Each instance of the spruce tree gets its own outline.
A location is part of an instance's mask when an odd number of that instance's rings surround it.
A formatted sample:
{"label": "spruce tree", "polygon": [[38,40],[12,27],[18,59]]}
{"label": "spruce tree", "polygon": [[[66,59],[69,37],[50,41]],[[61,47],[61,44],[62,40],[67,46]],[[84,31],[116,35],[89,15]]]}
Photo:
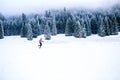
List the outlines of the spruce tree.
{"label": "spruce tree", "polygon": [[65,32],[65,36],[71,36],[71,31],[70,33],[71,29],[70,31],[71,24],[70,26],[71,22],[71,20],[72,19],[68,18],[66,23]]}
{"label": "spruce tree", "polygon": [[22,25],[25,25],[26,21],[27,23],[27,18],[25,14],[23,12],[22,14]]}
{"label": "spruce tree", "polygon": [[85,22],[85,21],[82,17],[81,22],[81,28],[80,33],[82,36],[82,38],[86,38],[87,34],[86,31]]}
{"label": "spruce tree", "polygon": [[119,30],[118,23],[117,22],[114,14],[110,14],[109,17],[110,18],[109,23],[110,24],[109,27],[110,25],[111,35],[117,35]]}
{"label": "spruce tree", "polygon": [[91,28],[90,19],[87,14],[85,17],[85,25],[86,31],[86,35],[89,36],[93,33],[91,33]]}
{"label": "spruce tree", "polygon": [[0,20],[3,21],[5,20],[5,16],[4,18],[3,14],[0,13]]}
{"label": "spruce tree", "polygon": [[21,33],[21,37],[27,37],[27,27],[25,26],[27,22],[27,18],[25,14],[23,12],[22,17],[22,24]]}
{"label": "spruce tree", "polygon": [[102,37],[106,36],[105,30],[105,26],[103,21],[103,17],[100,16],[99,19],[100,19],[98,31],[98,35]]}
{"label": "spruce tree", "polygon": [[110,35],[110,31],[109,22],[108,23],[109,19],[107,16],[105,16],[104,21],[104,22],[106,29],[106,35],[109,36]]}
{"label": "spruce tree", "polygon": [[4,37],[4,31],[2,21],[0,19],[0,39],[3,39]]}
{"label": "spruce tree", "polygon": [[74,35],[75,37],[80,38],[82,37],[80,32],[81,30],[81,25],[79,21],[80,20],[77,20],[74,27]]}
{"label": "spruce tree", "polygon": [[114,18],[113,25],[114,31],[114,35],[118,35],[119,28],[118,25],[115,15],[113,13],[113,20]]}
{"label": "spruce tree", "polygon": [[48,24],[48,22],[47,22],[44,29],[44,36],[46,40],[50,40],[51,39],[50,32],[50,28]]}
{"label": "spruce tree", "polygon": [[52,35],[57,35],[57,31],[56,24],[55,16],[54,15],[53,20],[52,31]]}
{"label": "spruce tree", "polygon": [[91,22],[91,30],[92,34],[97,34],[98,32],[98,23],[96,18],[95,15],[92,15]]}
{"label": "spruce tree", "polygon": [[26,25],[27,24],[26,22],[24,26],[22,26],[21,31],[21,37],[27,37],[27,33],[28,29]]}
{"label": "spruce tree", "polygon": [[86,28],[84,26],[82,29],[82,38],[86,38],[87,34],[86,32]]}
{"label": "spruce tree", "polygon": [[32,26],[33,37],[36,38],[37,38],[37,37],[39,33],[39,27],[37,21],[36,22],[35,18],[33,18],[30,20],[31,28]]}
{"label": "spruce tree", "polygon": [[27,25],[26,23],[26,25],[28,29],[27,34],[27,38],[28,40],[32,40],[33,39],[33,35],[31,25],[29,22]]}
{"label": "spruce tree", "polygon": [[[36,34],[37,36],[41,34],[42,32],[41,33],[42,28],[41,25],[42,23],[40,22],[42,22],[39,16],[40,15],[36,15],[34,16],[36,29]],[[40,23],[41,23],[41,24],[40,25]]]}
{"label": "spruce tree", "polygon": [[42,27],[39,23],[38,21],[37,26],[38,28],[37,33],[39,35],[43,34],[42,33]]}

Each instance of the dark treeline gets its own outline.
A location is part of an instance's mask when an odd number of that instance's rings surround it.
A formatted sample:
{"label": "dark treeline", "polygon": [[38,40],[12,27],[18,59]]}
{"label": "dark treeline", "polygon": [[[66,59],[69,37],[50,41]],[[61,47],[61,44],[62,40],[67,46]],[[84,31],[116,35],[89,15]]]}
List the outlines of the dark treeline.
{"label": "dark treeline", "polygon": [[65,8],[62,10],[51,10],[47,11],[43,14],[37,14],[27,15],[23,13],[22,15],[18,16],[13,16],[5,17],[4,15],[0,14],[0,39],[3,39],[5,35],[6,36],[10,36],[19,35],[28,39],[28,40],[32,40],[33,38],[37,38],[38,35],[44,34],[46,40],[50,40],[51,39],[51,35],[64,34],[66,35],[64,36],[74,36],[78,38],[86,38],[86,37],[91,35],[92,34],[96,34],[102,37],[112,35],[117,35],[120,30],[120,6],[116,5],[118,6],[111,7],[113,8],[106,10],[101,9],[95,10],[88,10],[84,9],[76,10],[68,10]]}

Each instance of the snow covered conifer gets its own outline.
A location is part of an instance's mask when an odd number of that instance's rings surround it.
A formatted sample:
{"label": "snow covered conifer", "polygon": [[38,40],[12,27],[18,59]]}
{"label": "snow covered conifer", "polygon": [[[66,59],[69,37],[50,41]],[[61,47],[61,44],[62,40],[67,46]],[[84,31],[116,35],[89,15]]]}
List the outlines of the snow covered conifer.
{"label": "snow covered conifer", "polygon": [[21,37],[27,37],[27,29],[28,29],[26,25],[27,23],[21,28]]}
{"label": "snow covered conifer", "polygon": [[87,33],[86,32],[85,23],[83,22],[85,22],[83,18],[81,20],[81,28],[80,33],[82,36],[82,38],[86,38]]}
{"label": "snow covered conifer", "polygon": [[0,15],[0,20],[3,21],[5,20],[5,18],[3,14],[1,12]]}
{"label": "snow covered conifer", "polygon": [[47,22],[44,29],[44,36],[46,40],[50,40],[51,39],[50,32],[50,28],[48,24],[48,22]]}
{"label": "snow covered conifer", "polygon": [[[35,25],[34,28],[37,28],[35,29],[36,35],[38,36],[39,35],[41,34],[41,31],[42,29],[41,28],[43,28],[41,26],[42,23],[41,23],[41,20],[39,15],[35,15],[34,18],[35,19]],[[41,24],[40,23],[41,23]]]}
{"label": "snow covered conifer", "polygon": [[27,37],[27,27],[25,26],[27,22],[27,18],[25,14],[23,12],[22,17],[22,24],[21,33],[21,37]]}
{"label": "snow covered conifer", "polygon": [[112,30],[113,28],[113,33],[111,34],[116,35],[118,35],[119,28],[118,25],[115,15],[113,14],[112,18],[113,17],[112,23],[113,21],[113,25],[112,28],[113,26]]}
{"label": "snow covered conifer", "polygon": [[32,24],[28,23],[26,25],[28,29],[27,34],[27,38],[28,40],[32,40],[33,39],[33,35],[31,25]]}
{"label": "snow covered conifer", "polygon": [[106,35],[110,35],[110,29],[109,22],[109,18],[106,16],[105,15],[104,21],[106,29]]}
{"label": "snow covered conifer", "polygon": [[35,39],[38,35],[38,29],[39,31],[36,20],[34,19],[36,18],[32,18],[30,21],[32,29],[33,35],[33,36]]}
{"label": "snow covered conifer", "polygon": [[98,24],[97,19],[94,14],[93,16],[92,14],[91,21],[91,30],[92,34],[97,34],[98,32]]}
{"label": "snow covered conifer", "polygon": [[57,35],[57,31],[56,24],[55,16],[53,16],[53,20],[52,31],[52,35]]}
{"label": "snow covered conifer", "polygon": [[82,37],[81,36],[80,29],[81,31],[81,26],[79,20],[77,20],[74,27],[74,36],[78,38]]}
{"label": "snow covered conifer", "polygon": [[4,37],[4,33],[2,21],[0,19],[0,39],[3,39]]}
{"label": "snow covered conifer", "polygon": [[91,31],[91,26],[90,19],[87,14],[85,17],[85,25],[86,31],[86,35],[89,36],[92,34]]}
{"label": "snow covered conifer", "polygon": [[99,36],[104,37],[106,35],[105,30],[105,26],[103,22],[103,17],[100,16],[99,18],[100,20],[99,24],[98,33]]}
{"label": "snow covered conifer", "polygon": [[71,35],[70,28],[71,24],[70,26],[71,22],[71,20],[72,19],[68,18],[66,23],[65,32],[65,36],[70,36]]}

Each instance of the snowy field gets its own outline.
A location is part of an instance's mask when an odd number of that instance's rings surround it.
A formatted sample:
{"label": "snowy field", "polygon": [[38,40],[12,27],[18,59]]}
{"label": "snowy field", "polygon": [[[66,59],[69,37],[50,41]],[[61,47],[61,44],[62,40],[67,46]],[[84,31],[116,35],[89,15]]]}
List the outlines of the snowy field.
{"label": "snowy field", "polygon": [[80,39],[72,37],[66,37],[62,34],[61,34],[54,37],[49,41],[44,40],[44,41],[43,45],[41,49],[38,48],[38,41],[40,37],[43,37],[43,35],[32,41],[28,41],[24,38],[20,38],[19,36],[15,36],[5,37],[4,39],[0,40],[0,80],[120,80],[120,34],[116,36],[111,36],[102,38],[96,35],[93,35],[84,39],[82,38]]}

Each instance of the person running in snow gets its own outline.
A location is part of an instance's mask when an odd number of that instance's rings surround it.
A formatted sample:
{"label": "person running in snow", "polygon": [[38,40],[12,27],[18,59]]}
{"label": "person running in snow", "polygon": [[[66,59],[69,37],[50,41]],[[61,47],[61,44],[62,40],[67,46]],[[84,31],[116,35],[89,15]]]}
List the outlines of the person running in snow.
{"label": "person running in snow", "polygon": [[39,44],[41,44],[37,46],[39,46],[40,49],[42,45],[42,42],[44,42],[41,37],[39,40]]}

